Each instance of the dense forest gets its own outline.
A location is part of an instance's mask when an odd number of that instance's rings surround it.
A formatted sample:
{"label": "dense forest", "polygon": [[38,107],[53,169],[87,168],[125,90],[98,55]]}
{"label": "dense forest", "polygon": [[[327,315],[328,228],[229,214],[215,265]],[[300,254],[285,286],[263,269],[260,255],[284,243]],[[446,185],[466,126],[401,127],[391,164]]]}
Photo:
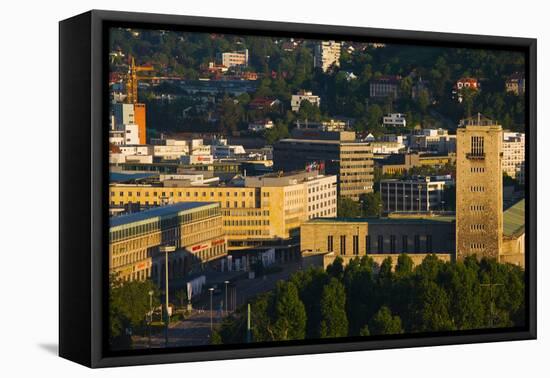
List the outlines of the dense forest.
{"label": "dense forest", "polygon": [[[260,74],[256,92],[234,98],[220,93],[214,112],[221,113],[215,124],[210,124],[206,115],[183,120],[182,110],[197,103],[193,96],[186,96],[176,87],[166,83],[140,92],[140,98],[148,104],[150,125],[158,131],[214,131],[233,132],[246,129],[249,121],[265,117],[271,118],[277,126],[266,136],[269,142],[285,136],[297,120],[316,121],[336,116],[346,117],[353,120],[353,127],[359,131],[368,131],[379,135],[384,131],[381,126],[382,115],[391,111],[405,113],[410,127],[418,125],[453,129],[461,118],[480,112],[500,122],[507,129],[522,131],[525,126],[524,97],[505,92],[505,78],[516,72],[524,73],[524,55],[518,52],[491,50],[389,44],[376,49],[369,44],[352,44],[357,47],[351,54],[344,47],[340,59],[340,67],[325,73],[313,67],[313,47],[315,40],[299,40],[294,49],[283,48],[288,40],[277,38],[143,30],[112,29],[111,34],[111,50],[123,52],[124,56],[114,55],[111,61],[111,72],[125,72],[127,56],[135,56],[137,64],[153,64],[156,75],[175,76],[189,80],[199,79],[203,66],[216,59],[217,53],[248,48],[250,65],[246,68]],[[369,99],[369,82],[383,75],[401,75],[399,99]],[[292,94],[301,89],[308,89],[321,97],[320,109],[314,106],[301,108],[299,113],[290,112],[288,105]],[[467,91],[461,104],[451,97],[452,88],[458,78],[470,76],[477,78],[482,86],[480,91]],[[280,99],[283,106],[261,112],[249,108],[248,103],[256,97],[268,97]],[[154,94],[172,93],[177,95],[174,101],[158,100]],[[420,82],[423,86],[414,97],[413,90]],[[354,78],[350,80],[349,73],[354,73]]]}
{"label": "dense forest", "polygon": [[[367,256],[353,260],[345,268],[339,258],[324,271],[320,268],[313,268],[295,273],[287,282],[280,281],[274,291],[260,295],[251,302],[251,334],[253,342],[311,339],[326,337],[362,336],[511,327],[525,325],[524,272],[519,268],[509,264],[501,264],[491,259],[477,260],[475,256],[468,257],[462,262],[443,262],[433,255],[427,256],[422,263],[414,267],[409,255],[400,255],[394,270],[389,256],[379,267]],[[244,305],[234,314],[226,319],[212,336],[212,343],[242,343],[246,341],[246,309]]]}

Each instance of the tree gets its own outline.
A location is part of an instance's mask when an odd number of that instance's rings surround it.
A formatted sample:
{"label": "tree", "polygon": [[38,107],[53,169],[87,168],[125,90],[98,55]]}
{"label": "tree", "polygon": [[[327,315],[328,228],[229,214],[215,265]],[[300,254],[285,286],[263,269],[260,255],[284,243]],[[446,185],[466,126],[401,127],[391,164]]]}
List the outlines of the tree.
{"label": "tree", "polygon": [[274,341],[285,340],[299,340],[305,338],[306,330],[306,323],[307,317],[304,305],[300,299],[296,286],[291,282],[287,282],[279,281],[275,290],[273,306],[273,321],[269,331]]}
{"label": "tree", "polygon": [[301,121],[315,122],[319,122],[321,118],[320,110],[318,106],[313,104],[307,100],[302,100],[298,111],[297,118]]}
{"label": "tree", "polygon": [[346,313],[346,295],[344,286],[336,279],[332,278],[327,286],[325,286],[323,290],[320,302],[321,315],[320,332],[320,337],[345,337],[348,333],[348,321]]}
{"label": "tree", "polygon": [[220,118],[220,130],[227,134],[237,131],[239,124],[242,120],[242,118],[244,111],[241,105],[237,101],[225,96],[221,103]]}
{"label": "tree", "polygon": [[413,263],[412,259],[406,254],[400,254],[398,257],[396,266],[395,271],[396,276],[401,277],[407,276],[412,273],[414,264]]}
{"label": "tree", "polygon": [[435,282],[424,279],[420,284],[414,304],[415,309],[413,313],[417,316],[415,324],[413,326],[413,331],[426,332],[453,330],[455,327],[449,312],[450,301],[447,292]]}
{"label": "tree", "polygon": [[327,273],[331,276],[339,279],[342,277],[344,269],[343,268],[343,260],[341,256],[337,256],[333,262],[327,266]]}
{"label": "tree", "polygon": [[144,332],[146,323],[146,315],[151,311],[149,291],[153,291],[153,309],[159,305],[159,292],[155,285],[150,281],[122,281],[115,275],[110,275],[109,309],[110,317],[109,321],[110,327],[110,341],[112,346],[116,348],[128,346],[129,340],[127,331],[133,332]]}
{"label": "tree", "polygon": [[367,123],[370,131],[376,129],[381,126],[382,116],[383,118],[383,112],[380,106],[376,104],[375,104],[368,106],[367,115]]}
{"label": "tree", "polygon": [[345,218],[355,218],[361,216],[361,208],[359,203],[349,198],[343,197],[339,197],[337,203],[337,211],[338,217]]}
{"label": "tree", "polygon": [[370,331],[368,327],[368,325],[364,325],[361,329],[359,333],[360,336],[370,336]]}
{"label": "tree", "polygon": [[380,192],[373,192],[369,193],[361,194],[359,201],[361,205],[361,211],[363,217],[371,217],[380,216],[380,212],[382,208],[382,202]]}
{"label": "tree", "polygon": [[419,92],[417,100],[418,105],[421,112],[424,116],[426,114],[428,107],[430,103],[430,97],[429,92],[425,89],[421,89]]}
{"label": "tree", "polygon": [[404,332],[402,326],[400,317],[396,315],[393,316],[390,309],[386,306],[382,306],[378,312],[374,316],[369,324],[368,329],[372,335],[381,335],[396,334],[400,334]]}

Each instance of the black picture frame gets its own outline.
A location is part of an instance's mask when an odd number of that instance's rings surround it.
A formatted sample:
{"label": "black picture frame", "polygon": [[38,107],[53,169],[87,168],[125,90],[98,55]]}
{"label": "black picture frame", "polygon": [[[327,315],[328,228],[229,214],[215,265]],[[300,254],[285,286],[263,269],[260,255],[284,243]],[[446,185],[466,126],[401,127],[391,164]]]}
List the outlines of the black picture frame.
{"label": "black picture frame", "polygon": [[[537,334],[536,301],[536,138],[537,46],[536,39],[382,29],[260,21],[92,10],[59,23],[59,118],[59,189],[59,356],[90,367],[102,367],[273,356],[488,342],[535,339]],[[521,328],[445,333],[415,334],[364,339],[353,338],[231,346],[213,346],[181,349],[161,349],[136,353],[130,352],[112,353],[106,346],[106,323],[107,307],[106,298],[108,262],[103,251],[107,250],[108,198],[108,169],[106,128],[101,125],[107,113],[107,28],[114,25],[163,29],[303,37],[317,39],[374,40],[385,42],[458,47],[487,48],[523,51],[526,55],[527,104],[526,115],[527,119],[526,138],[528,142],[526,173],[526,257],[525,266],[526,288],[526,327]]]}

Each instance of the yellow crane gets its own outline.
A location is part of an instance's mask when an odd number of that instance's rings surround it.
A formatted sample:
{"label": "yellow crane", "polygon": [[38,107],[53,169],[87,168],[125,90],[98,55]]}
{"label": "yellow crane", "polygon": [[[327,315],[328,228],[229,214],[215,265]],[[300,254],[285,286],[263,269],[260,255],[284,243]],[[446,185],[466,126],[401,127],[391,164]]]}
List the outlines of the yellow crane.
{"label": "yellow crane", "polygon": [[138,102],[138,80],[149,80],[154,79],[154,77],[144,76],[139,76],[139,72],[153,71],[155,69],[151,66],[138,66],[135,64],[135,60],[133,56],[130,56],[130,59],[128,71],[126,78],[126,92],[127,96],[125,102],[134,104]]}

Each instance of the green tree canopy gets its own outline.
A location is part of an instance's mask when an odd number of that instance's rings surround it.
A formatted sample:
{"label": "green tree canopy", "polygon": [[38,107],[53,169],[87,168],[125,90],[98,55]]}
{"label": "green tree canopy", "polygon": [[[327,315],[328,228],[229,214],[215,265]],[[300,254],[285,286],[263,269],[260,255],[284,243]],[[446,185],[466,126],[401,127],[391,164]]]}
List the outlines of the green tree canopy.
{"label": "green tree canopy", "polygon": [[369,323],[368,329],[371,335],[400,334],[404,332],[401,323],[401,319],[398,315],[393,316],[390,309],[386,306],[382,306],[378,312],[374,316]]}
{"label": "green tree canopy", "polygon": [[332,278],[328,284],[324,288],[321,297],[320,306],[321,312],[320,337],[343,337],[348,335],[348,321],[346,313],[346,295],[344,286],[337,279]]}

